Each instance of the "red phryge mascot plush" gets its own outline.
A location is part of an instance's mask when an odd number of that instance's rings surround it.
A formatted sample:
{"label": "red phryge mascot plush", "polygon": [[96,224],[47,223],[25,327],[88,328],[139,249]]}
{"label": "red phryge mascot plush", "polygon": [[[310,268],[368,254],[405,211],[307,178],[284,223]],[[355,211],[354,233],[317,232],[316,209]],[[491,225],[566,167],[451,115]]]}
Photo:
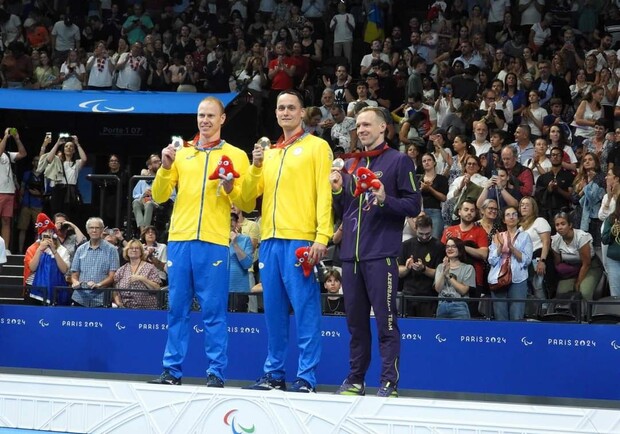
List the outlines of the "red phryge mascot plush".
{"label": "red phryge mascot plush", "polygon": [[301,266],[305,277],[309,277],[311,274],[314,266],[310,263],[309,259],[310,249],[310,245],[305,247],[300,247],[296,249],[295,254],[297,258],[297,263],[294,265],[297,267]]}
{"label": "red phryge mascot plush", "polygon": [[374,173],[369,169],[365,167],[361,167],[357,169],[355,177],[356,181],[356,188],[354,193],[354,197],[357,197],[361,194],[366,192],[371,187],[376,189],[380,188],[381,184]]}
{"label": "red phryge mascot plush", "polygon": [[220,179],[220,174],[225,175],[226,180],[230,180],[234,178],[239,178],[239,173],[234,170],[233,163],[231,159],[225,155],[223,155],[217,165],[217,167],[212,174],[207,178],[210,180],[216,180]]}

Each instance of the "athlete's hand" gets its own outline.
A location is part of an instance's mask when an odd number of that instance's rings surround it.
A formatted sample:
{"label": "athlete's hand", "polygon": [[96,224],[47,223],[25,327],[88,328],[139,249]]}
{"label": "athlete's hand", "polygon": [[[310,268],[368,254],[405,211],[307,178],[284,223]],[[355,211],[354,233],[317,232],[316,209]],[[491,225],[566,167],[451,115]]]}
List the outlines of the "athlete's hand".
{"label": "athlete's hand", "polygon": [[172,164],[175,160],[176,154],[176,150],[173,144],[169,144],[167,147],[162,150],[162,167],[167,170],[169,170],[170,169]]}
{"label": "athlete's hand", "polygon": [[262,167],[263,162],[264,158],[264,150],[262,146],[257,143],[254,145],[254,149],[252,153],[252,163],[255,167],[259,168]]}
{"label": "athlete's hand", "polygon": [[311,264],[316,264],[320,262],[325,256],[327,252],[327,246],[318,242],[314,242],[310,249],[309,256],[309,260]]}
{"label": "athlete's hand", "polygon": [[384,186],[379,180],[380,184],[380,187],[378,188],[371,187],[370,189],[374,195],[375,197],[375,203],[378,205],[382,205],[386,199],[386,195]]}
{"label": "athlete's hand", "polygon": [[329,179],[333,193],[338,191],[342,188],[343,182],[342,176],[340,172],[333,169],[329,176]]}

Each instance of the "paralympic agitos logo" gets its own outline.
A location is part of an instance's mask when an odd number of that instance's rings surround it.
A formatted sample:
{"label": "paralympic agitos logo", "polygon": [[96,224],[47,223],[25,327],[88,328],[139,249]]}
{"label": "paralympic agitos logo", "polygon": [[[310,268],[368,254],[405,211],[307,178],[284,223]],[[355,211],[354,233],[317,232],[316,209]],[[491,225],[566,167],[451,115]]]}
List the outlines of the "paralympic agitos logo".
{"label": "paralympic agitos logo", "polygon": [[239,423],[236,419],[235,413],[237,413],[238,409],[232,409],[225,414],[223,420],[226,425],[230,426],[233,434],[250,434],[255,432],[255,426],[253,423],[251,427],[245,427]]}

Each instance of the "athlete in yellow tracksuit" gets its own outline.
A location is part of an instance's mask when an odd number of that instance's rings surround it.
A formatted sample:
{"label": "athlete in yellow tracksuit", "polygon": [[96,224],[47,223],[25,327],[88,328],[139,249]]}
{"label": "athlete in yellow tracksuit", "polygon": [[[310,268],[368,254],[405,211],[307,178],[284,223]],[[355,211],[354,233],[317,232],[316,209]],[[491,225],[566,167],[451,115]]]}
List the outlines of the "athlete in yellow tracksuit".
{"label": "athlete in yellow tracksuit", "polygon": [[264,376],[249,388],[263,390],[286,389],[284,368],[288,343],[289,321],[289,305],[294,308],[299,350],[298,371],[290,391],[314,392],[316,384],[315,372],[319,361],[321,349],[320,326],[321,313],[319,284],[315,276],[305,278],[301,268],[296,266],[295,250],[301,246],[311,246],[311,258],[317,263],[326,252],[326,246],[333,233],[331,204],[332,198],[329,177],[332,161],[332,154],[328,144],[324,140],[304,133],[300,123],[304,112],[302,98],[293,91],[284,91],[279,95],[276,112],[278,122],[285,134],[275,147],[264,152],[257,144],[253,153],[253,163],[243,181],[242,196],[248,201],[262,194],[261,243],[259,254],[259,265],[264,294],[265,315],[268,333],[268,354],[264,366]]}
{"label": "athlete in yellow tracksuit", "polygon": [[[220,139],[221,126],[225,119],[224,108],[220,101],[211,96],[200,102],[197,117],[199,133],[196,139],[177,151],[170,145],[162,151],[162,165],[157,174],[152,187],[153,199],[159,203],[165,202],[176,187],[177,194],[169,228],[168,262],[169,290],[168,337],[163,360],[164,373],[153,383],[164,384],[181,384],[182,364],[187,352],[190,330],[189,315],[194,295],[200,304],[205,334],[205,350],[207,358],[207,386],[224,387],[224,369],[227,364],[227,349],[228,335],[226,321],[226,314],[228,294],[228,265],[231,203],[248,212],[254,209],[255,202],[252,198],[245,201],[241,198],[241,185],[250,163],[245,152]],[[220,180],[208,180],[223,155],[230,158],[240,177],[220,185]]]}

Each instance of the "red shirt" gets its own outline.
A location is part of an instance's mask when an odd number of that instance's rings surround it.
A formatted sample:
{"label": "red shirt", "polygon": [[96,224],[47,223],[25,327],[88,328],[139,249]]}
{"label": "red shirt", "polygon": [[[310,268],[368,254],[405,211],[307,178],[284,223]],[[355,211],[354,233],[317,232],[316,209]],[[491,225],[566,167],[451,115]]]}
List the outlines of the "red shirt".
{"label": "red shirt", "polygon": [[[482,227],[474,225],[469,231],[463,231],[459,225],[454,225],[445,229],[441,240],[444,245],[446,244],[448,238],[460,238],[463,242],[472,241],[476,244],[477,248],[486,247],[488,248],[488,234]],[[473,264],[476,274],[476,282],[477,286],[483,286],[484,280],[484,265],[482,260],[475,259]]]}
{"label": "red shirt", "polygon": [[[290,77],[285,71],[281,70],[276,72],[275,76],[273,77],[271,86],[272,90],[287,90],[293,88],[293,77]],[[295,62],[289,57],[284,57],[283,61],[285,65],[289,68],[295,65]],[[268,66],[270,70],[275,70],[278,65],[278,60],[277,58],[269,62]]]}

